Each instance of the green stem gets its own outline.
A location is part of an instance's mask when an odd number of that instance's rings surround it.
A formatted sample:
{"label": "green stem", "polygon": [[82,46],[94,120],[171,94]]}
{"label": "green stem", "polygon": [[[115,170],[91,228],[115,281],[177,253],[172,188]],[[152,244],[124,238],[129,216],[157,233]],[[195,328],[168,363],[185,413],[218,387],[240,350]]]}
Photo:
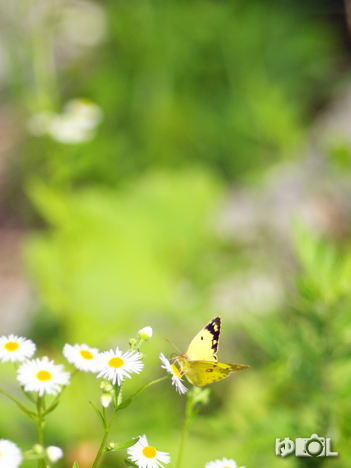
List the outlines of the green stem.
{"label": "green stem", "polygon": [[[111,419],[108,425],[106,426],[103,439],[100,446],[99,450],[92,466],[92,468],[95,468],[99,462],[100,459],[106,445],[107,438],[109,434],[112,424],[118,410],[118,405],[122,397],[122,389],[124,381],[123,380],[120,386],[118,386],[117,382],[115,385],[114,408],[113,415],[112,413]],[[104,413],[103,415],[104,421],[106,421],[106,417],[105,408],[103,408]]]}
{"label": "green stem", "polygon": [[132,395],[126,400],[123,403],[119,404],[119,409],[122,409],[128,406],[134,398],[138,395],[143,391],[149,387],[166,379],[171,377],[171,374],[167,374],[167,375],[161,378],[151,382],[148,384],[142,387],[133,395]]}
{"label": "green stem", "polygon": [[[44,419],[44,413],[42,410],[44,407],[44,397],[40,397],[38,394],[37,404],[38,420],[38,442],[40,446],[44,447],[43,431]],[[38,468],[46,468],[46,463],[44,458],[39,458],[38,461]]]}
{"label": "green stem", "polygon": [[190,392],[189,390],[188,397],[186,407],[186,417],[184,426],[180,445],[179,449],[177,462],[176,464],[176,468],[180,468],[184,447],[186,437],[187,437],[192,420],[194,405],[194,393],[193,388]]}
{"label": "green stem", "polygon": [[110,421],[108,425],[105,430],[103,439],[100,446],[99,450],[92,466],[92,468],[96,468],[97,464],[98,464],[106,444],[107,438],[112,425],[114,419],[118,410],[118,408],[115,408]]}
{"label": "green stem", "polygon": [[33,31],[32,40],[32,61],[34,80],[37,98],[37,105],[41,111],[46,110],[57,110],[59,98],[58,95],[58,90],[55,59],[54,55],[53,42],[55,15],[55,4],[52,0],[47,6],[46,17],[39,19]]}
{"label": "green stem", "polygon": [[[96,468],[98,464],[105,447],[108,435],[112,425],[114,419],[118,410],[119,409],[123,408],[123,403],[121,403],[121,395],[123,383],[119,388],[116,384],[115,388],[119,390],[115,394],[115,407],[110,421],[107,427],[106,427],[103,439],[96,457],[92,466],[92,468]],[[139,394],[144,390],[152,385],[153,385],[170,377],[172,375],[168,374],[166,376],[151,382],[143,387],[142,387],[133,395],[126,400],[130,402]],[[105,417],[105,412],[104,415]]]}

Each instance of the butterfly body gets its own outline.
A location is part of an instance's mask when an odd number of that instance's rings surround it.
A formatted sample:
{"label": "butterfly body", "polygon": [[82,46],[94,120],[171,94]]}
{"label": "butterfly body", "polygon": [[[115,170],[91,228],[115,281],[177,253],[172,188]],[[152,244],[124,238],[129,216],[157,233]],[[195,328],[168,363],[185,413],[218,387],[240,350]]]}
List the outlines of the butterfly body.
{"label": "butterfly body", "polygon": [[189,345],[185,353],[181,355],[177,358],[182,372],[190,383],[196,386],[202,387],[226,377],[232,372],[242,370],[250,366],[218,362],[216,354],[218,349],[218,343],[221,327],[221,321],[220,317],[216,317],[209,322],[193,339]]}

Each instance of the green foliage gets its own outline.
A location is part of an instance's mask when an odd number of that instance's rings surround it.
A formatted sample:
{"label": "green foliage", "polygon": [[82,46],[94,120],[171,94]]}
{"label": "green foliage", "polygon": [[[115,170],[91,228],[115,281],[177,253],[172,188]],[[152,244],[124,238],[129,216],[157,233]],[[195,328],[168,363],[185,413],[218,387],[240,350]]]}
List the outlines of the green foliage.
{"label": "green foliage", "polygon": [[100,410],[90,401],[89,402],[90,404],[100,420],[104,429],[106,429],[106,424],[103,416]]}
{"label": "green foliage", "polygon": [[309,233],[301,224],[295,222],[296,251],[298,259],[302,267],[302,273],[299,279],[299,288],[303,292],[303,296],[312,300],[318,300],[330,307],[349,295],[351,290],[351,257],[350,252],[346,251],[344,255],[339,254],[335,246],[327,244]]}
{"label": "green foliage", "polygon": [[[336,32],[324,21],[318,21],[285,2],[262,2],[197,0],[190,2],[146,0],[138,0],[133,2],[109,1],[105,4],[109,25],[109,37],[98,52],[83,62],[68,63],[61,73],[62,82],[68,82],[63,101],[80,96],[88,96],[102,108],[105,118],[94,141],[72,149],[53,144],[41,138],[28,141],[25,150],[32,158],[24,158],[25,167],[35,164],[34,170],[49,174],[55,167],[55,178],[68,176],[78,184],[97,183],[115,185],[141,174],[150,166],[177,167],[193,162],[205,165],[228,180],[245,177],[250,171],[262,170],[273,161],[288,157],[292,146],[298,143],[312,109],[325,99],[330,84],[335,80],[335,64],[341,55]],[[62,153],[62,163],[52,161],[55,153]],[[50,156],[50,167],[46,167],[46,151]]]}
{"label": "green foliage", "polygon": [[132,462],[127,459],[124,459],[124,461],[127,467],[128,466],[137,467],[137,465],[136,465]]}
{"label": "green foliage", "polygon": [[[299,223],[295,223],[295,246],[300,265],[296,278],[296,290],[288,307],[258,322],[257,318],[247,317],[246,328],[254,343],[261,350],[260,367],[248,380],[239,382],[233,400],[240,399],[239,414],[233,414],[234,426],[246,427],[241,443],[245,446],[243,450],[248,452],[250,444],[260,448],[260,455],[270,447],[277,438],[311,437],[312,432],[324,437],[331,437],[334,445],[343,456],[339,459],[319,458],[309,462],[292,456],[290,460],[291,466],[298,467],[306,466],[345,467],[345,459],[351,455],[350,449],[345,444],[351,435],[346,422],[351,416],[351,403],[344,397],[351,392],[350,366],[351,348],[350,337],[351,285],[351,249],[340,253],[331,243],[318,239]],[[260,457],[252,456],[251,464],[257,464]],[[273,455],[271,461],[273,467],[277,463]]]}
{"label": "green foliage", "polygon": [[[79,86],[103,107],[106,113],[106,124],[103,130],[104,134],[93,143],[88,157],[97,177],[113,181],[131,173],[139,173],[150,165],[177,166],[188,161],[201,161],[230,179],[263,167],[274,159],[281,158],[299,138],[302,122],[314,101],[323,98],[323,87],[331,78],[332,64],[336,57],[336,38],[325,24],[319,24],[286,5],[271,5],[260,2],[198,0],[193,2],[180,2],[176,0],[165,2],[139,0],[131,3],[108,3],[111,31],[110,46],[94,65],[94,69]],[[91,172],[84,177],[94,177]],[[109,145],[103,145],[103,137]],[[102,85],[97,89],[96,81]]]}
{"label": "green foliage", "polygon": [[130,440],[114,444],[114,450],[124,450],[134,445],[138,442],[139,438],[138,437]]}
{"label": "green foliage", "polygon": [[[194,273],[214,241],[209,228],[209,216],[219,200],[220,184],[210,175],[200,169],[174,172],[158,171],[147,174],[141,179],[126,186],[118,191],[108,190],[85,189],[69,195],[53,189],[39,180],[32,181],[28,188],[29,195],[51,227],[47,232],[39,232],[27,240],[26,258],[45,305],[58,314],[66,316],[70,323],[72,336],[85,340],[92,336],[98,341],[100,336],[107,336],[103,323],[108,323],[109,331],[119,330],[141,311],[149,308],[158,309],[179,309],[182,304],[172,304],[174,292],[183,278],[198,280]],[[202,283],[193,286],[203,289]],[[82,324],[82,313],[85,318]]]}

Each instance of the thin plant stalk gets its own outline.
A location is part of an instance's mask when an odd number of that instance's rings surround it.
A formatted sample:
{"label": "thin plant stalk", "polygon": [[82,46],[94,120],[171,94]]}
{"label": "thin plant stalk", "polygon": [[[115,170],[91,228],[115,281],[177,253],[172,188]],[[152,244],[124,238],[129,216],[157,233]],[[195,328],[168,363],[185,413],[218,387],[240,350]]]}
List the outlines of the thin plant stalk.
{"label": "thin plant stalk", "polygon": [[103,439],[100,446],[99,450],[92,466],[92,468],[96,468],[98,464],[105,447],[107,439],[114,419],[117,413],[118,409],[119,408],[115,408],[111,417],[111,419],[108,425],[105,430]]}
{"label": "thin plant stalk", "polygon": [[[45,446],[44,445],[43,435],[44,415],[45,410],[44,409],[44,397],[42,397],[38,396],[37,402],[38,424],[38,442],[41,447]],[[46,468],[46,463],[44,458],[39,458],[38,461],[38,468]]]}
{"label": "thin plant stalk", "polygon": [[[122,394],[122,390],[123,382],[121,386],[116,385],[115,388],[116,389],[115,396],[115,407],[109,423],[105,429],[104,436],[99,449],[96,457],[92,466],[92,468],[96,468],[103,453],[105,448],[107,439],[114,419],[116,415],[120,404],[120,407],[124,407],[121,403]],[[142,387],[133,395],[126,400],[130,404],[133,399],[144,390],[152,385],[153,385],[170,377],[170,375],[166,376],[151,382],[143,387]],[[105,410],[103,414],[105,420]]]}
{"label": "thin plant stalk", "polygon": [[194,393],[193,388],[190,392],[189,390],[188,397],[186,407],[186,417],[184,426],[181,440],[179,449],[177,462],[176,464],[176,468],[180,468],[182,459],[185,442],[187,436],[189,431],[190,425],[193,419],[194,412],[193,412],[195,404]]}

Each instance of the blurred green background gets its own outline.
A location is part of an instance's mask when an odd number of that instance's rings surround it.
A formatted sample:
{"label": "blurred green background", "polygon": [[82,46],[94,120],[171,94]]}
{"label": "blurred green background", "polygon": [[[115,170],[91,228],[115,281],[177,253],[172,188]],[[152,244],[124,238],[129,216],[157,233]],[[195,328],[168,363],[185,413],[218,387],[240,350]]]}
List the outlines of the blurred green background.
{"label": "blurred green background", "polygon": [[[64,364],[61,351],[64,343],[86,343],[103,351],[117,346],[127,351],[128,341],[141,328],[150,324],[155,334],[143,350],[147,355],[144,371],[124,386],[127,394],[161,375],[159,352],[169,357],[174,351],[167,338],[184,351],[195,334],[212,318],[220,314],[223,326],[218,359],[250,365],[250,369],[211,386],[211,398],[193,425],[185,449],[183,467],[202,467],[211,460],[228,457],[249,468],[300,467],[347,468],[351,454],[351,325],[351,187],[350,104],[345,97],[350,86],[349,42],[343,4],[336,1],[244,0],[122,0],[1,1],[0,6],[0,121],[2,125],[0,151],[0,260],[7,260],[0,272],[2,333],[21,333],[37,343],[42,353]],[[76,456],[81,468],[90,467],[101,437],[100,423],[87,401],[100,398],[94,374],[76,376],[46,426],[46,443],[63,447],[67,457],[56,466],[69,467]],[[120,442],[145,433],[153,446],[170,453],[174,467],[184,420],[185,399],[165,381],[142,394],[128,409],[119,413],[110,439]],[[314,433],[331,439],[338,458],[276,457],[275,439],[307,437]],[[35,427],[2,397],[0,401],[0,437],[15,441],[24,451],[36,442]],[[1,366],[1,386],[19,395],[11,365]],[[122,453],[106,454],[101,467],[124,467]],[[15,309],[4,297],[19,297],[23,280],[30,291]],[[323,123],[326,110],[337,94],[342,104],[328,116],[331,124]]]}

